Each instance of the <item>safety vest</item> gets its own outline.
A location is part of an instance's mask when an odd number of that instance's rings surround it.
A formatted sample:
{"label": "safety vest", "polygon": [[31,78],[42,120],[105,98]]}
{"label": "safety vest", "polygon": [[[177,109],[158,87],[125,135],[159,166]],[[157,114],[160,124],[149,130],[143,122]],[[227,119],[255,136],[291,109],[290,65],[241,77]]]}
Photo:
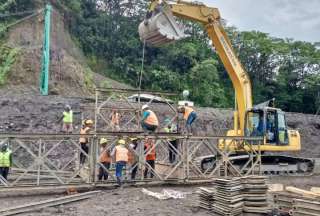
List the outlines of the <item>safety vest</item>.
{"label": "safety vest", "polygon": [[114,113],[113,115],[112,113],[111,122],[115,125],[119,125],[120,120],[120,116],[119,113]]}
{"label": "safety vest", "polygon": [[72,123],[73,121],[73,112],[72,111],[66,112],[67,111],[63,112],[63,122],[66,123]]}
{"label": "safety vest", "polygon": [[10,157],[12,152],[9,150],[5,151],[7,152],[0,152],[0,167],[10,167],[11,165]]}
{"label": "safety vest", "polygon": [[133,151],[132,149],[132,151],[128,151],[128,163],[131,164],[135,163],[136,159],[135,153]]}
{"label": "safety vest", "polygon": [[148,117],[144,120],[144,122],[150,125],[158,126],[159,124],[159,123],[158,119],[156,115],[153,111],[149,110],[146,112],[150,112],[149,113]]}
{"label": "safety vest", "polygon": [[86,135],[90,129],[91,128],[87,127],[85,128],[81,128],[80,130],[80,137],[79,142],[82,143],[87,143],[87,138],[85,136],[81,136],[82,135]]}
{"label": "safety vest", "polygon": [[[170,129],[167,127],[163,129],[165,130],[164,131],[167,133],[172,133],[172,129]],[[174,139],[170,139],[169,137],[168,141],[172,141]]]}
{"label": "safety vest", "polygon": [[[153,142],[150,144],[151,143],[146,143],[145,146],[146,151],[147,155],[146,156],[146,160],[156,160],[156,152]],[[151,152],[150,150],[151,148]]]}
{"label": "safety vest", "polygon": [[101,148],[100,151],[101,153],[100,154],[99,161],[102,163],[111,163],[111,158],[106,148]]}
{"label": "safety vest", "polygon": [[193,108],[189,107],[186,106],[185,109],[184,115],[183,116],[185,120],[187,120],[189,116],[194,110]]}
{"label": "safety vest", "polygon": [[123,146],[120,145],[115,147],[116,162],[122,161],[127,162],[128,162],[128,151],[129,153],[128,149]]}

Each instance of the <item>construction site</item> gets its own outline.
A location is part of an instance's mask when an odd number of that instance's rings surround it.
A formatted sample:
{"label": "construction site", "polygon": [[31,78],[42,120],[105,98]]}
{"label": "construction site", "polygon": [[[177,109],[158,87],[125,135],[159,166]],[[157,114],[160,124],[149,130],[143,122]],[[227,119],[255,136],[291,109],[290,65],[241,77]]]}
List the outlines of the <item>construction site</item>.
{"label": "construction site", "polygon": [[[141,65],[136,87],[114,80],[88,69],[87,60],[77,41],[65,26],[68,21],[64,8],[54,1],[35,1],[37,9],[0,14],[0,18],[17,17],[11,25],[6,21],[4,43],[1,47],[4,56],[13,56],[15,61],[4,61],[8,74],[1,65],[0,78],[5,72],[6,84],[0,83],[0,198],[1,202],[0,215],[37,215],[41,216],[112,215],[118,216],[133,215],[193,215],[252,216],[267,215],[320,216],[320,119],[319,114],[288,112],[277,107],[276,98],[258,104],[253,101],[254,83],[240,61],[225,30],[219,9],[197,2],[178,0],[162,1],[154,0],[148,2],[144,17],[135,28],[142,46]],[[200,24],[206,35],[206,42],[214,47],[234,91],[234,108],[201,107],[192,101],[192,88],[179,92],[149,90],[143,87],[146,47],[162,47],[188,37],[181,26],[181,20]],[[107,10],[104,1],[98,1],[100,10]]]}

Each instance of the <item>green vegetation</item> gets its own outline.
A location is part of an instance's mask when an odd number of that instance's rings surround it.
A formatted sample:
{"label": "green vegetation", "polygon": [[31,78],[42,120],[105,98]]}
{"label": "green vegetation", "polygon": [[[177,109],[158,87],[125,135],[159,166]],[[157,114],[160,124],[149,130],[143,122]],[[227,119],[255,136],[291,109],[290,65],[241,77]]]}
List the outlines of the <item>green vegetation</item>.
{"label": "green vegetation", "polygon": [[10,71],[13,64],[14,64],[19,53],[19,49],[7,47],[5,46],[1,46],[0,49],[0,86],[5,84],[8,74]]}
{"label": "green vegetation", "polygon": [[93,78],[93,74],[90,68],[86,67],[84,70],[84,84],[85,84],[87,89],[92,92],[94,92],[95,85],[94,84]]}
{"label": "green vegetation", "polygon": [[[255,104],[275,97],[277,106],[287,111],[315,113],[320,103],[320,56],[319,43],[315,44],[287,39],[281,39],[272,37],[267,34],[259,32],[241,32],[234,28],[228,28],[227,30],[233,44],[244,66],[248,72],[252,82]],[[92,70],[117,80],[137,86],[139,76],[141,68],[142,44],[139,39],[137,29],[139,24],[144,18],[147,1],[139,0],[70,0],[66,1],[58,0],[51,3],[65,14],[67,26],[89,60],[89,64]],[[227,107],[233,107],[234,90],[223,65],[210,45],[205,33],[200,25],[194,23],[184,22],[187,27],[185,32],[191,36],[184,40],[161,48],[147,47],[143,77],[142,88],[147,89],[180,92],[184,89],[189,89],[191,93],[191,99],[201,106]],[[21,5],[24,2],[29,2],[33,0],[20,0]]]}

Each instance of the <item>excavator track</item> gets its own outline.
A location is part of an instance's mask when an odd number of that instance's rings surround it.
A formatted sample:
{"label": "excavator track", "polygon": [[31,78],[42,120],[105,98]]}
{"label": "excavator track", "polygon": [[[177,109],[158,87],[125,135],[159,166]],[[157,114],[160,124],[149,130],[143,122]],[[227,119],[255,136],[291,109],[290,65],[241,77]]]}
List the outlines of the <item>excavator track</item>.
{"label": "excavator track", "polygon": [[[275,176],[273,175],[282,176],[300,176],[312,175],[314,170],[315,162],[313,159],[296,157],[289,156],[283,155],[261,155],[261,161],[262,163],[260,168],[263,175],[268,175]],[[215,167],[216,156],[214,155],[204,157],[198,158],[197,157],[196,162],[203,172],[207,172],[214,169]],[[229,158],[234,167],[238,168],[240,170],[245,165],[249,158],[249,155],[234,155]],[[244,169],[243,171],[244,173],[248,170]]]}

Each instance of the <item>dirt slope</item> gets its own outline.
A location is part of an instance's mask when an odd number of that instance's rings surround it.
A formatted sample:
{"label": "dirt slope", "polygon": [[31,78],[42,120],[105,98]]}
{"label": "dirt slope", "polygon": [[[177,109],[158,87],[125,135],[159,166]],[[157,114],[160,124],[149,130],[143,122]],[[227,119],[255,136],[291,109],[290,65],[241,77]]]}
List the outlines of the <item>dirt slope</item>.
{"label": "dirt slope", "polygon": [[[90,106],[94,106],[94,100],[91,98],[67,97],[57,96],[36,96],[29,92],[25,92],[25,94],[13,94],[5,89],[0,92],[2,96],[0,99],[0,134],[1,132],[42,133],[56,133],[60,131],[61,125],[56,122],[63,110],[65,104],[70,104],[74,111],[81,111],[81,107],[86,105]],[[306,157],[320,157],[320,116],[300,114],[298,113],[287,113],[287,119],[289,127],[300,130],[302,141],[302,151],[292,155],[298,155]],[[195,124],[198,135],[224,135],[227,129],[232,127],[232,111],[219,109],[207,108],[197,108],[199,115],[198,119]],[[156,105],[155,110],[159,117],[162,123],[169,111],[168,106],[162,105]],[[75,115],[75,125],[79,128],[81,120],[81,113]],[[93,118],[93,112],[85,111],[83,114],[87,117]]]}
{"label": "dirt slope", "polygon": [[[86,60],[81,51],[73,41],[67,29],[64,25],[64,17],[55,9],[53,8],[51,25],[50,56],[50,77],[49,86],[50,94],[73,96],[87,96],[92,93],[95,86],[104,86],[122,88],[128,88],[129,86],[122,84],[92,72],[86,64]],[[10,47],[19,49],[19,54],[15,63],[9,72],[7,89],[20,93],[26,90],[30,90],[37,94],[38,91],[41,63],[43,40],[43,32],[44,24],[43,13],[24,21],[10,28],[8,32],[6,45]]]}

